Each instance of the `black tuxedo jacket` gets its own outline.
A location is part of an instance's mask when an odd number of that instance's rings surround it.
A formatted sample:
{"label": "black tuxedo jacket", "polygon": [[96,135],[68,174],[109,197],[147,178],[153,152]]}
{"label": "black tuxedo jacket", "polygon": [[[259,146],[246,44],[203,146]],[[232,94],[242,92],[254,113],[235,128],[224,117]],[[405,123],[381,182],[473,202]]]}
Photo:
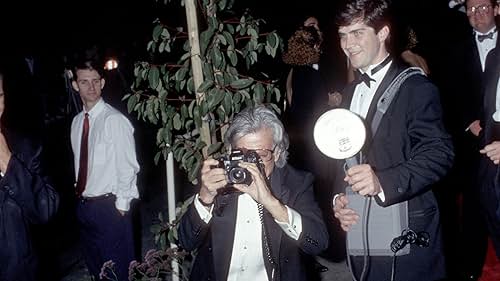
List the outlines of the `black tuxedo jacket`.
{"label": "black tuxedo jacket", "polygon": [[[278,275],[274,280],[292,281],[307,280],[305,269],[303,262],[304,255],[316,255],[328,247],[328,234],[322,218],[321,212],[314,198],[312,184],[313,179],[312,174],[297,170],[288,165],[282,168],[275,168],[271,177],[271,188],[274,195],[284,204],[300,213],[302,220],[302,233],[297,241],[286,235],[266,210],[264,214],[264,222],[268,234],[273,256],[278,265]],[[179,230],[179,239],[181,247],[190,251],[194,250],[198,251],[191,273],[190,280],[212,280],[223,281],[227,280],[233,244],[237,211],[238,193],[230,193],[226,195],[220,195],[216,197],[212,220],[207,224],[200,218],[193,203],[181,219]],[[267,258],[264,257],[267,272],[270,280],[271,271]]]}
{"label": "black tuxedo jacket", "polygon": [[[449,68],[447,72],[447,82],[445,86],[446,93],[449,104],[444,105],[448,107],[455,107],[450,118],[449,122],[455,122],[453,129],[460,133],[465,134],[464,131],[472,122],[481,118],[481,109],[483,104],[485,79],[485,74],[490,66],[486,62],[484,71],[482,70],[478,47],[475,38],[475,34],[471,31],[470,37],[453,47],[451,60],[448,64]],[[500,36],[497,36],[497,46],[499,46]]]}
{"label": "black tuxedo jacket", "polygon": [[[406,201],[408,201],[409,227],[416,232],[425,231],[430,235],[430,245],[425,249],[412,244],[410,254],[398,257],[396,263],[396,280],[414,281],[443,279],[445,275],[444,259],[442,249],[438,205],[431,187],[444,176],[452,165],[453,157],[453,149],[450,137],[444,128],[442,121],[442,113],[438,90],[424,75],[414,75],[404,82],[382,119],[375,136],[368,132],[368,137],[363,150],[367,163],[373,168],[379,180],[385,195],[384,203],[376,196],[377,203],[383,207]],[[393,60],[371,103],[365,122],[366,128],[369,128],[376,111],[377,102],[392,80],[407,67]],[[367,280],[390,280],[391,265],[392,257],[370,257],[371,265]],[[346,88],[344,108],[349,108],[356,85],[351,85]],[[346,185],[342,180],[344,171],[339,168],[337,178],[341,180],[334,185],[338,192],[344,192]],[[362,259],[355,259],[355,268],[362,265]]]}
{"label": "black tuxedo jacket", "polygon": [[[493,120],[492,116],[496,110],[496,100],[498,80],[500,75],[500,48],[497,48],[491,51],[487,60],[487,68],[485,74],[485,93],[481,123],[483,129],[480,135],[481,139],[480,148],[495,141],[500,141],[500,123]],[[489,212],[490,217],[500,220],[500,207],[498,203],[500,199],[500,173],[499,166],[494,164],[487,156],[481,155],[479,174],[479,183],[481,187],[481,197],[483,201],[485,209]]]}
{"label": "black tuxedo jacket", "polygon": [[59,198],[57,193],[41,174],[40,161],[41,147],[26,139],[12,134],[2,129],[12,152],[12,156],[5,174],[0,181],[0,281],[35,281],[36,259],[32,247],[30,232],[30,225],[44,223],[54,216],[58,208]]}

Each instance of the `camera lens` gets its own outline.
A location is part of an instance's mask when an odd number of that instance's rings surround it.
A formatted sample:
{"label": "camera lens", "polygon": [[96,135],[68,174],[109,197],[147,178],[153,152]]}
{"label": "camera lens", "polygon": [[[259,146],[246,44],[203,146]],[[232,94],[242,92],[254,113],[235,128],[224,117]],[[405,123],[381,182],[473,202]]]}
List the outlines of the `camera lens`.
{"label": "camera lens", "polygon": [[234,167],[236,168],[231,169],[228,174],[229,181],[237,184],[244,183],[246,178],[247,178],[247,173],[244,168],[238,167]]}

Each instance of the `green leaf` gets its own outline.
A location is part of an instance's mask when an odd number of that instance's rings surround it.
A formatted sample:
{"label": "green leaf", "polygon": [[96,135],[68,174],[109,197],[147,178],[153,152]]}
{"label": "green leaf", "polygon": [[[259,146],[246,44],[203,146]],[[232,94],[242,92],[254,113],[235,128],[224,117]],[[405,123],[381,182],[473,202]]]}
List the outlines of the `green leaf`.
{"label": "green leaf", "polygon": [[158,41],[163,29],[163,26],[160,24],[159,24],[154,27],[152,36],[154,41]]}
{"label": "green leaf", "polygon": [[227,56],[229,57],[231,65],[234,66],[236,66],[238,61],[237,55],[236,55],[235,51],[232,50],[228,48],[227,52]]}
{"label": "green leaf", "polygon": [[173,119],[173,125],[175,130],[180,130],[182,126],[180,115],[180,114],[176,113]]}
{"label": "green leaf", "polygon": [[204,81],[203,82],[199,87],[197,90],[198,93],[203,93],[205,92],[212,87],[213,87],[214,84],[213,80],[208,79]]}
{"label": "green leaf", "polygon": [[226,36],[224,36],[221,34],[217,34],[217,37],[221,44],[226,45],[227,45],[228,42],[227,41],[225,37]]}
{"label": "green leaf", "polygon": [[201,128],[202,127],[202,123],[200,111],[200,107],[197,105],[196,105],[193,110],[193,118],[195,122],[195,124],[197,128]]}
{"label": "green leaf", "polygon": [[158,87],[160,73],[158,68],[156,66],[152,66],[149,71],[148,74],[148,78],[149,84],[152,89],[156,89],[157,85]]}
{"label": "green leaf", "polygon": [[270,105],[275,112],[279,114],[281,114],[281,111],[277,105],[273,103],[270,104]]}
{"label": "green leaf", "polygon": [[229,115],[232,109],[232,107],[233,101],[232,96],[230,92],[225,92],[224,99],[223,107],[225,112]]}
{"label": "green leaf", "polygon": [[137,93],[136,95],[132,95],[128,100],[127,104],[128,112],[131,113],[135,107],[139,100],[140,97]]}
{"label": "green leaf", "polygon": [[227,24],[226,27],[230,34],[234,34],[235,30],[233,25],[229,24]]}
{"label": "green leaf", "polygon": [[229,45],[233,48],[235,47],[235,43],[232,35],[227,31],[224,31],[222,32],[223,36]]}
{"label": "green leaf", "polygon": [[220,9],[220,10],[224,10],[226,7],[227,0],[220,0],[218,3],[218,5]]}
{"label": "green leaf", "polygon": [[275,94],[276,101],[278,101],[278,103],[281,99],[281,95],[280,91],[276,86],[273,90]]}
{"label": "green leaf", "polygon": [[256,30],[253,28],[248,28],[247,33],[249,35],[253,38],[251,39],[255,39],[258,38],[258,34]]}
{"label": "green leaf", "polygon": [[165,40],[170,38],[170,33],[169,33],[167,28],[163,28],[161,32],[161,37],[164,41]]}
{"label": "green leaf", "polygon": [[189,115],[187,106],[185,105],[187,104],[183,104],[181,107],[181,115],[182,119],[186,119]]}
{"label": "green leaf", "polygon": [[277,39],[276,34],[275,32],[271,32],[273,33],[269,33],[266,37],[266,40],[269,45],[271,48],[275,48],[276,47],[278,42],[278,37]]}
{"label": "green leaf", "polygon": [[187,87],[188,93],[192,94],[193,92],[194,94],[194,81],[192,77],[190,77],[187,82]]}
{"label": "green leaf", "polygon": [[208,105],[209,111],[218,106],[217,105],[224,99],[225,93],[225,91],[220,89],[214,89],[216,90],[212,92],[210,96],[211,100],[210,98],[211,102]]}
{"label": "green leaf", "polygon": [[155,154],[154,159],[155,166],[156,165],[158,165],[159,161],[160,158],[162,154],[161,155],[161,151],[159,151]]}
{"label": "green leaf", "polygon": [[252,78],[247,78],[249,79],[240,79],[235,81],[231,83],[231,87],[235,89],[243,89],[251,85],[254,81]]}
{"label": "green leaf", "polygon": [[210,42],[212,37],[214,34],[214,30],[209,28],[201,33],[200,36],[200,51],[202,56],[204,56],[206,52],[206,50]]}
{"label": "green leaf", "polygon": [[242,97],[240,93],[236,92],[233,96],[232,99],[235,104],[239,104],[241,101]]}
{"label": "green leaf", "polygon": [[193,118],[193,108],[194,108],[196,104],[196,100],[192,100],[189,106],[188,105],[188,109],[189,117],[192,118]]}
{"label": "green leaf", "polygon": [[193,181],[195,180],[199,173],[199,170],[201,165],[201,161],[197,159],[194,163],[193,167],[191,169],[188,174],[188,180],[192,182]]}
{"label": "green leaf", "polygon": [[213,154],[218,151],[219,151],[223,144],[222,142],[217,142],[215,143],[210,145],[207,150],[207,153],[209,156]]}
{"label": "green leaf", "polygon": [[175,80],[179,81],[182,80],[183,80],[186,75],[188,71],[188,68],[186,67],[182,67],[176,72],[175,76]]}

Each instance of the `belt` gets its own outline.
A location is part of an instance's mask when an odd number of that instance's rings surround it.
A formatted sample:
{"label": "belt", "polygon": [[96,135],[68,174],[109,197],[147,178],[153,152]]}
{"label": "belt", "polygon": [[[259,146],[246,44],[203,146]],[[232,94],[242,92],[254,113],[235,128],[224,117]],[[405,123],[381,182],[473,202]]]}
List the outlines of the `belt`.
{"label": "belt", "polygon": [[78,197],[78,201],[79,201],[82,203],[97,201],[102,200],[109,198],[114,197],[114,194],[110,193],[107,193],[99,196],[89,197],[84,197],[82,196]]}

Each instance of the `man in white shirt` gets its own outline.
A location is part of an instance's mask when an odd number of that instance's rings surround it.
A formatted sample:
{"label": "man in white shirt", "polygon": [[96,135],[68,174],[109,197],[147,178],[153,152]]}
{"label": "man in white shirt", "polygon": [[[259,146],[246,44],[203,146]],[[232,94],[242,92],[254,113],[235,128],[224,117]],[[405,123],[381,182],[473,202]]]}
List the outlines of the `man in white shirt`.
{"label": "man in white shirt", "polygon": [[139,166],[136,159],[135,144],[132,125],[126,117],[103,100],[101,95],[105,82],[103,75],[103,65],[97,60],[90,60],[84,59],[77,62],[73,70],[74,78],[72,86],[80,95],[83,105],[83,111],[74,117],[71,128],[71,141],[74,157],[75,171],[77,178],[76,189],[77,197],[77,216],[79,223],[81,244],[85,260],[90,273],[96,280],[100,280],[99,275],[103,264],[111,259],[114,263],[114,269],[118,281],[128,280],[128,264],[135,259],[133,238],[132,221],[130,211],[131,201],[139,197],[136,183]]}
{"label": "man in white shirt", "polygon": [[[361,164],[352,166],[345,170],[340,165],[336,172],[334,188],[338,194],[334,199],[334,213],[344,231],[349,232],[354,224],[362,222],[362,212],[354,210],[349,204],[349,199],[344,192],[347,185],[360,196],[373,198],[374,203],[386,208],[403,202],[408,204],[408,228],[405,232],[428,233],[428,247],[410,242],[410,253],[398,256],[394,263],[392,255],[379,256],[368,254],[366,260],[361,256],[348,256],[355,277],[365,276],[367,281],[394,280],[417,281],[431,281],[443,279],[446,275],[442,247],[439,208],[432,190],[433,185],[443,177],[451,166],[453,159],[453,151],[450,138],[444,129],[438,89],[423,75],[417,74],[405,79],[395,91],[391,91],[393,98],[388,107],[384,107],[382,115],[378,105],[387,103],[385,92],[391,88],[390,84],[397,79],[409,67],[397,61],[389,54],[387,45],[391,34],[390,10],[389,3],[384,0],[351,0],[338,12],[337,21],[341,47],[348,58],[351,65],[359,71],[359,77],[343,91],[344,96],[342,106],[360,115],[365,122],[369,136],[361,153],[363,157]],[[380,225],[382,229],[391,225]],[[375,235],[372,231],[367,235]]]}
{"label": "man in white shirt", "polygon": [[246,177],[252,181],[245,183],[234,183],[235,170],[222,168],[219,161],[214,159],[205,160],[202,167],[200,190],[193,202],[181,219],[179,231],[180,245],[188,251],[197,250],[197,255],[189,280],[247,281],[260,280],[309,281],[304,262],[305,255],[315,256],[328,246],[328,236],[321,212],[314,198],[312,174],[294,169],[286,163],[288,144],[288,137],[280,120],[270,109],[262,105],[254,107],[248,107],[236,115],[226,133],[226,143],[230,144],[233,153],[240,150],[246,157],[257,154],[256,161],[251,160],[237,161],[237,169],[244,168]]}

